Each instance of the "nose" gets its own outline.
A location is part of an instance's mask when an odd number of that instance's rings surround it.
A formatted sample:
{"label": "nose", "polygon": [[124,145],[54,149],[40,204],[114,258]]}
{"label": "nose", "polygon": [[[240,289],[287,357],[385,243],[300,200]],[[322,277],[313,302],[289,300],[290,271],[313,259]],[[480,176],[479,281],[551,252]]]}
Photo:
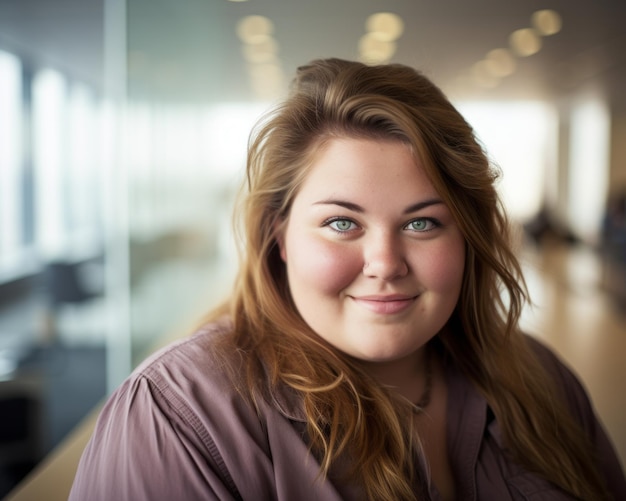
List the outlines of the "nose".
{"label": "nose", "polygon": [[372,235],[372,238],[366,244],[363,255],[364,259],[364,265],[363,272],[365,276],[372,278],[377,278],[385,280],[392,280],[406,276],[409,270],[402,243],[392,236],[388,235]]}

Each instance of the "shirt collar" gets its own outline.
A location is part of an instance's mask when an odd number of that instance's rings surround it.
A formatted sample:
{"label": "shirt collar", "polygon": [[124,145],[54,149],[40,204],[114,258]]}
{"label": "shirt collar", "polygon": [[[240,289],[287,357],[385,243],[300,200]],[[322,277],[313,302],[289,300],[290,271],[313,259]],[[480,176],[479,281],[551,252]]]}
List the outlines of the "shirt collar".
{"label": "shirt collar", "polygon": [[279,383],[271,392],[270,395],[271,403],[275,409],[285,417],[292,421],[303,422],[307,421],[303,403],[303,399],[301,395],[297,393],[294,389],[283,383]]}

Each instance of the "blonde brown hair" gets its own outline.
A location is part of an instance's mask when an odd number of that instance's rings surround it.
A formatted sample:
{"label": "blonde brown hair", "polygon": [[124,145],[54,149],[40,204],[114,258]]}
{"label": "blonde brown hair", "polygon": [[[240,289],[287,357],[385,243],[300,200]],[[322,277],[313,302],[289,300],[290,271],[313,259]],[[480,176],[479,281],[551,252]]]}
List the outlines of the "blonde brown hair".
{"label": "blonde brown hair", "polygon": [[460,300],[445,332],[438,337],[441,349],[484,394],[502,429],[506,445],[519,463],[581,499],[604,499],[604,490],[585,437],[558,399],[517,325],[526,294],[519,265],[509,245],[509,227],[493,184],[497,176],[467,122],[432,82],[415,70],[402,65],[371,66],[335,59],[315,61],[299,69],[288,97],[259,127],[250,143],[245,191],[240,208],[242,253],[238,278],[228,309],[235,326],[229,342],[247,356],[247,388],[253,399],[263,398],[273,385],[286,384],[302,396],[312,450],[319,458],[324,476],[342,457],[349,457],[346,477],[361,484],[369,499],[421,499],[414,487],[427,485],[415,463],[416,449],[409,408],[392,393],[368,377],[356,364],[314,335],[293,306],[287,284],[285,267],[277,249],[276,235],[311,164],[316,150],[331,137],[364,137],[401,140],[409,145],[426,169],[429,178],[450,209],[466,241],[466,264]]}

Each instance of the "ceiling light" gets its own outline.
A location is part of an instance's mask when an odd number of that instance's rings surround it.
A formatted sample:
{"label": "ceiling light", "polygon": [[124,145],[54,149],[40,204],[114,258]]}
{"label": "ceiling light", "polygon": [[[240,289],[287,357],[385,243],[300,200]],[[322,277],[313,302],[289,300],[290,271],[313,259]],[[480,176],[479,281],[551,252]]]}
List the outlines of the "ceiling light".
{"label": "ceiling light", "polygon": [[486,57],[486,64],[490,72],[497,77],[505,77],[510,75],[515,71],[516,65],[515,58],[508,49],[500,48],[499,49],[495,49],[489,52]]}
{"label": "ceiling light", "polygon": [[259,81],[281,83],[284,77],[282,69],[279,65],[274,63],[264,64],[252,65],[248,68],[252,79]]}
{"label": "ceiling light", "polygon": [[249,44],[256,44],[262,42],[273,34],[273,24],[271,20],[266,17],[258,15],[251,15],[243,18],[238,22],[236,30],[237,34],[242,41]]}
{"label": "ceiling light", "polygon": [[499,84],[499,79],[491,73],[488,65],[487,61],[483,60],[474,64],[471,71],[472,79],[476,85],[480,87],[489,89],[494,88]]}
{"label": "ceiling light", "polygon": [[251,63],[266,63],[276,61],[278,50],[278,44],[273,38],[267,37],[261,43],[253,44],[246,44],[242,47],[244,58]]}
{"label": "ceiling light", "polygon": [[366,21],[366,28],[370,35],[375,38],[382,41],[393,41],[398,39],[402,35],[404,28],[404,24],[401,18],[396,14],[385,12],[370,15]]}
{"label": "ceiling light", "polygon": [[369,64],[379,64],[388,61],[394,54],[396,50],[396,44],[392,41],[384,41],[377,38],[368,33],[362,37],[359,42],[359,52],[363,61]]}
{"label": "ceiling light", "polygon": [[526,57],[537,53],[541,48],[541,39],[531,27],[517,30],[510,35],[509,41],[512,49],[519,56]]}
{"label": "ceiling light", "polygon": [[552,35],[557,33],[561,30],[562,24],[561,17],[556,11],[548,9],[543,9],[535,12],[532,16],[532,23],[535,28],[541,35],[546,36]]}

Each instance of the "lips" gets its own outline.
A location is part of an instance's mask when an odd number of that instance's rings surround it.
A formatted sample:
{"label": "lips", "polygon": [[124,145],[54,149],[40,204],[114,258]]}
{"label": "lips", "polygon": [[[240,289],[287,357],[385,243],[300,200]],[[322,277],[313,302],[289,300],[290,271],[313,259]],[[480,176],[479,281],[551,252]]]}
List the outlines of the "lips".
{"label": "lips", "polygon": [[353,301],[357,304],[374,313],[387,315],[398,314],[409,308],[418,296],[396,295],[380,296],[376,296],[352,296]]}

